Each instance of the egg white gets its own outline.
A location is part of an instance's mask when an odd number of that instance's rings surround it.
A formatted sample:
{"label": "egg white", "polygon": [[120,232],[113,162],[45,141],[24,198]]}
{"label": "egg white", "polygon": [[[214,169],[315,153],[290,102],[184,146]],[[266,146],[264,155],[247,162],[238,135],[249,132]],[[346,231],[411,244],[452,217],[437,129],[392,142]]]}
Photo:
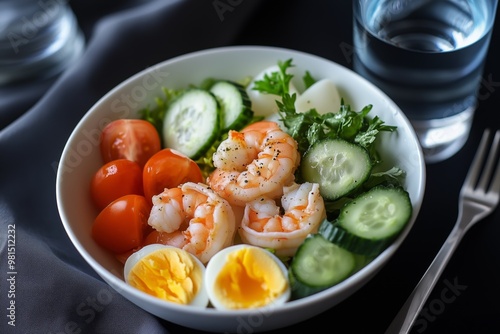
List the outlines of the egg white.
{"label": "egg white", "polygon": [[[132,268],[143,258],[153,252],[160,249],[165,248],[171,248],[176,249],[179,251],[185,252],[185,251],[175,247],[161,244],[151,244],[146,246],[145,246],[136,252],[130,255],[126,261],[124,267],[124,273],[125,281],[129,284],[128,280],[129,274]],[[204,280],[206,268],[200,260],[193,255],[186,252],[192,259],[195,265],[201,269],[202,276],[201,274],[202,280],[200,289],[189,305],[199,307],[205,308],[208,306],[209,302],[206,286]],[[165,300],[164,300],[166,302],[170,302]]]}
{"label": "egg white", "polygon": [[[278,107],[275,100],[280,100],[281,102],[281,97],[276,95],[270,94],[265,94],[260,92],[253,89],[256,81],[262,80],[266,74],[270,74],[274,72],[278,72],[280,71],[279,67],[276,65],[265,69],[255,76],[248,86],[246,91],[251,102],[252,108],[255,116],[263,116],[265,117],[274,114],[278,113]],[[289,91],[290,94],[296,93],[299,97],[299,92],[292,82],[290,82]]]}
{"label": "egg white", "polygon": [[320,114],[324,114],[328,112],[333,112],[335,113],[339,111],[341,102],[341,97],[335,84],[330,79],[323,79],[316,82],[303,92],[302,95],[298,96],[295,102],[295,108],[297,112],[306,112],[314,108]]}
{"label": "egg white", "polygon": [[226,263],[226,258],[228,254],[243,248],[255,248],[268,253],[268,254],[280,268],[287,283],[287,287],[285,291],[268,305],[261,307],[274,307],[285,304],[290,299],[291,291],[288,281],[288,271],[285,265],[278,257],[264,249],[259,247],[247,244],[236,244],[220,251],[211,258],[206,267],[205,278],[204,280],[206,285],[208,295],[211,305],[215,308],[221,310],[229,310],[218,298],[214,289],[216,278]]}

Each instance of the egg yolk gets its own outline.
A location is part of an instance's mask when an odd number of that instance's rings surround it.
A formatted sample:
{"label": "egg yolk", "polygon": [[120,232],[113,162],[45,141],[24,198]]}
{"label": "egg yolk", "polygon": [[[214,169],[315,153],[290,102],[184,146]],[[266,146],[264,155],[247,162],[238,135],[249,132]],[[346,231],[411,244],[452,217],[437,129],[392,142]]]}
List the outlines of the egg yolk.
{"label": "egg yolk", "polygon": [[288,285],[286,278],[278,265],[266,251],[254,248],[243,248],[228,254],[225,264],[219,273],[215,281],[214,288],[218,300],[230,309],[238,309],[260,307],[267,305],[283,293],[284,293]]}
{"label": "egg yolk", "polygon": [[168,248],[157,250],[149,254],[136,263],[130,271],[128,278],[128,282],[133,286],[151,295],[179,304],[189,304],[200,290],[203,277],[202,271],[187,252],[177,249]]}

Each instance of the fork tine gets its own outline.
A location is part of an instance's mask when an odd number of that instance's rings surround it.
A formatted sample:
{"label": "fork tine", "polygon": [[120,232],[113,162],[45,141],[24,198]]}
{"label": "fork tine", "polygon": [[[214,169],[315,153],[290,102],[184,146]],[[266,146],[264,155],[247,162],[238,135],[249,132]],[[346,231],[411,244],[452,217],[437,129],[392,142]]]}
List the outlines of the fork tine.
{"label": "fork tine", "polygon": [[499,136],[499,132],[497,131],[493,140],[488,158],[485,165],[483,175],[479,181],[478,187],[486,192],[490,183],[492,173],[493,169],[496,165],[497,160],[498,142],[500,138]]}
{"label": "fork tine", "polygon": [[483,134],[482,138],[472,163],[470,167],[462,187],[462,191],[468,188],[474,188],[478,180],[478,175],[479,177],[481,171],[481,167],[485,158],[488,140],[489,140],[490,130],[486,129]]}
{"label": "fork tine", "polygon": [[495,134],[494,142],[495,148],[495,153],[493,157],[491,158],[496,157],[495,161],[492,164],[491,168],[493,168],[497,163],[497,167],[490,186],[490,190],[494,192],[499,193],[500,191],[500,165],[499,161],[498,152],[500,150],[499,146],[500,138],[500,130],[497,130]]}

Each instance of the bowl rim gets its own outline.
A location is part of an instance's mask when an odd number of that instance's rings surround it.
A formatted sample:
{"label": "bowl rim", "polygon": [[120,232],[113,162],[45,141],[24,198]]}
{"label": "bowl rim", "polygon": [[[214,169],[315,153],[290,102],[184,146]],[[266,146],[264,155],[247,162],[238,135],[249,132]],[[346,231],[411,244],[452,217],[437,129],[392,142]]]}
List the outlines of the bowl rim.
{"label": "bowl rim", "polygon": [[[405,228],[389,246],[366,265],[345,280],[325,290],[304,298],[290,301],[273,310],[273,312],[284,313],[294,310],[301,309],[312,302],[321,303],[329,300],[345,289],[352,291],[358,289],[371,279],[376,273],[380,271],[401,245],[413,227],[422,204],[425,191],[426,177],[426,170],[422,150],[418,142],[416,134],[407,118],[398,106],[383,92],[351,69],[326,58],[313,54],[288,48],[269,46],[246,45],[216,47],[182,54],[160,62],[142,70],[122,81],[94,103],[92,107],[88,110],[76,125],[64,146],[60,160],[63,160],[73,139],[77,134],[79,128],[93,113],[99,106],[111,96],[139,78],[150,72],[154,68],[171,66],[178,62],[182,62],[188,59],[213,54],[231,52],[287,52],[327,62],[347,70],[359,80],[367,82],[376,93],[383,96],[394,109],[399,111],[410,132],[417,144],[418,168],[421,181],[418,184],[418,198],[412,198],[413,212],[412,216]],[[246,316],[262,312],[262,310],[229,310],[223,311],[210,308],[198,308],[172,304],[147,294],[132,287],[117,277],[91,256],[74,233],[66,212],[64,204],[66,200],[62,196],[63,189],[62,174],[62,169],[58,168],[56,180],[56,196],[57,206],[62,223],[69,238],[78,252],[99,276],[121,294],[124,290],[130,297],[143,299],[159,307],[165,307],[195,315],[201,316],[209,314],[211,317]],[[341,298],[340,302],[354,293],[353,291],[345,298]]]}

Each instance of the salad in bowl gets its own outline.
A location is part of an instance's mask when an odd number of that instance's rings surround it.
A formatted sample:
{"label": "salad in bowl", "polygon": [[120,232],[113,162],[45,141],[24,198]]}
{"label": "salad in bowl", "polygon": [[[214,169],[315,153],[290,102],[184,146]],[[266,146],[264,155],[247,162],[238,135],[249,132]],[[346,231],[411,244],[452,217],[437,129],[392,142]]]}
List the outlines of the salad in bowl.
{"label": "salad in bowl", "polygon": [[287,326],[315,315],[340,302],[356,291],[378,272],[397,249],[414,223],[422,201],[425,182],[425,169],[420,147],[409,122],[395,104],[378,89],[346,68],[319,57],[287,49],[248,46],[212,49],[172,59],[140,73],[121,84],[99,101],[80,122],[65,147],[58,173],[57,198],[62,221],[71,240],[82,255],[104,280],[131,301],[157,316],[184,326],[211,331],[236,331],[242,319],[267,314],[253,331],[262,331]]}

